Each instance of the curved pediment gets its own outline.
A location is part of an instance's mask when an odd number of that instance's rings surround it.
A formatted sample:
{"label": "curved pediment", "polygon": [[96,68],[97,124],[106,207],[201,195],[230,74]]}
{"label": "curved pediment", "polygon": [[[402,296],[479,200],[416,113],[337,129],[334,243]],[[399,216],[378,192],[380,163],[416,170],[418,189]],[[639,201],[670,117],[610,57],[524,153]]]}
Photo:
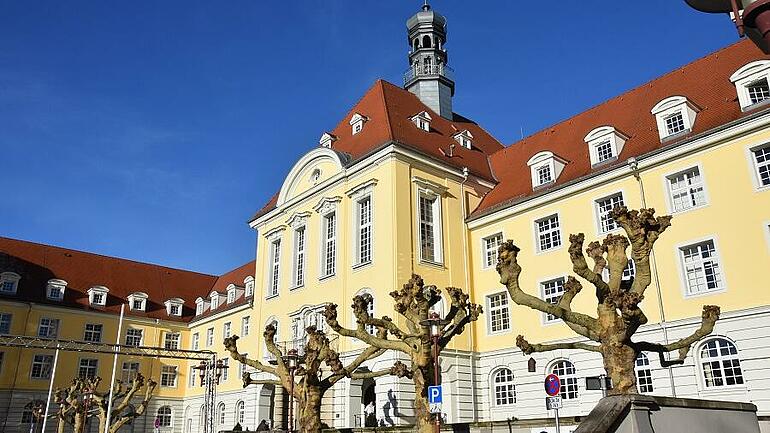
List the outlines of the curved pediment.
{"label": "curved pediment", "polygon": [[297,196],[339,173],[343,169],[345,162],[345,156],[329,148],[321,147],[312,150],[302,157],[294,166],[285,179],[280,191],[277,201],[277,207],[281,205],[292,198]]}

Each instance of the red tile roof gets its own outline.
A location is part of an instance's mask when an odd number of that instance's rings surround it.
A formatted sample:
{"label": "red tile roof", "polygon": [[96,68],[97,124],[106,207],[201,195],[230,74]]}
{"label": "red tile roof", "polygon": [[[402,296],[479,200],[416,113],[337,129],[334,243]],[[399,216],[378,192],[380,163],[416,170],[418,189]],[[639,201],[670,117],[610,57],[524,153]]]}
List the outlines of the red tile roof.
{"label": "red tile roof", "polygon": [[[379,79],[347,113],[330,133],[337,138],[332,145],[333,150],[351,155],[352,162],[359,160],[389,143],[394,142],[451,166],[460,169],[467,167],[471,173],[489,181],[495,181],[489,163],[489,155],[503,149],[503,144],[474,122],[455,113],[452,121],[443,118],[420,101],[417,96],[395,85]],[[423,131],[412,122],[411,117],[426,110],[432,118],[430,132]],[[453,136],[464,130],[469,130],[473,136],[473,149],[468,149],[458,145]],[[353,134],[349,121],[356,112],[368,118],[361,132]],[[274,196],[253,218],[257,218],[275,208],[278,196]],[[451,158],[447,156],[450,144],[455,144]]]}
{"label": "red tile roof", "polygon": [[[119,314],[121,303],[126,302],[127,296],[134,292],[143,292],[149,295],[145,312],[126,311],[128,315],[189,322],[195,314],[195,301],[198,296],[207,297],[213,289],[222,290],[232,283],[243,287],[243,280],[255,270],[255,261],[250,262],[219,277],[210,275],[118,258],[13,239],[0,237],[0,272],[13,271],[21,276],[17,294],[1,296],[6,299],[55,305],[81,309]],[[47,300],[45,291],[49,279],[60,279],[68,282],[62,302]],[[89,306],[87,290],[96,285],[106,286],[109,290],[106,307]],[[183,315],[179,318],[167,315],[164,302],[172,298],[180,298],[184,300]]]}
{"label": "red tile roof", "polygon": [[[526,163],[534,155],[542,151],[550,151],[557,154],[568,162],[552,189],[600,170],[607,169],[607,164],[595,170],[591,168],[588,147],[583,138],[594,128],[606,125],[612,126],[629,137],[617,161],[608,166],[623,164],[629,157],[642,155],[662,147],[671,145],[750,114],[741,112],[734,86],[728,78],[738,69],[749,62],[770,57],[762,54],[749,40],[743,40],[682,67],[515,143],[491,156],[492,168],[499,181],[498,185],[486,195],[470,218],[478,217],[523,200],[532,195],[541,194],[543,190],[533,192],[529,168]],[[682,95],[700,108],[692,131],[672,141],[660,142],[655,118],[650,111],[658,102],[668,97]]]}

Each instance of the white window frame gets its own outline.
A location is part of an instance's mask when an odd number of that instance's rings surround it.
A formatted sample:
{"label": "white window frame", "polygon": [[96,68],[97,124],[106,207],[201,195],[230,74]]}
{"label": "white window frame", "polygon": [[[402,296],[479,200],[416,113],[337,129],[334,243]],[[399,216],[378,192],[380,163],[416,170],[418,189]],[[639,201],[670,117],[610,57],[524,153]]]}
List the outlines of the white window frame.
{"label": "white window frame", "polygon": [[[559,211],[536,219],[532,221],[536,255],[547,253],[561,249],[564,245],[564,236],[562,232],[562,225]],[[541,248],[541,234],[549,233],[553,233],[554,229],[550,229],[546,232],[541,233],[539,227],[540,223],[555,217],[558,227],[556,230],[558,237],[558,245],[552,245],[551,247],[544,249]]]}
{"label": "white window frame", "polygon": [[[694,210],[700,209],[708,206],[710,202],[706,179],[702,165],[699,163],[698,163],[687,166],[686,168],[666,173],[663,177],[664,187],[664,191],[666,191],[666,200],[668,208],[670,214],[680,214]],[[675,210],[674,197],[671,182],[672,178],[691,172],[697,169],[700,179],[700,186],[702,190],[703,203],[687,207],[679,210]],[[688,200],[692,197],[690,191],[688,191]],[[692,186],[688,183],[687,189],[691,190]]]}
{"label": "white window frame", "polygon": [[232,322],[228,321],[223,324],[223,340],[230,337],[232,334]]}
{"label": "white window frame", "polygon": [[[132,311],[146,311],[146,304],[148,297],[147,293],[139,292],[134,292],[128,296],[129,308]],[[139,305],[134,305],[139,302]]]}
{"label": "white window frame", "polygon": [[[12,327],[12,320],[13,316],[12,313],[0,313],[0,335],[8,335],[11,333]],[[6,328],[6,323],[7,321],[7,328],[8,328],[7,332],[3,332],[2,328]]]}
{"label": "white window frame", "polygon": [[236,404],[236,424],[239,424],[243,426],[245,422],[245,403],[243,400],[239,400]]}
{"label": "white window frame", "polygon": [[[173,410],[170,405],[163,405],[157,409],[156,413],[156,417],[161,421],[161,416],[168,416],[169,421],[169,425],[163,425],[162,420],[160,423],[160,428],[165,430],[169,430],[173,429],[174,425],[174,421]],[[160,411],[164,409],[168,409],[169,414],[165,414],[161,415]]]}
{"label": "white window frame", "polygon": [[241,320],[241,336],[248,336],[250,332],[250,316],[243,316]]}
{"label": "white window frame", "polygon": [[[123,361],[121,368],[121,379],[126,384],[135,378],[139,372],[141,366],[140,362],[136,361]],[[134,365],[136,368],[134,369]]]}
{"label": "white window frame", "polygon": [[[0,275],[0,294],[11,295],[15,295],[18,290],[18,286],[21,276],[13,272],[2,272]],[[11,290],[5,290],[6,286],[11,286]]]}
{"label": "white window frame", "polygon": [[[651,114],[655,116],[658,129],[659,137],[662,142],[684,135],[692,131],[695,123],[699,108],[683,96],[672,96],[659,101],[651,110]],[[681,113],[684,130],[669,134],[666,122],[666,119],[678,113]]]}
{"label": "white window frame", "polygon": [[[488,269],[495,268],[497,264],[498,253],[498,249],[505,240],[503,231],[500,231],[481,238],[481,251],[482,269]],[[490,251],[490,241],[494,240],[499,238],[499,242],[495,244]]]}
{"label": "white window frame", "polygon": [[196,301],[196,316],[203,314],[205,310],[205,301],[204,299],[199,297]]}
{"label": "white window frame", "polygon": [[430,132],[432,118],[427,111],[423,111],[411,117],[410,120],[420,129],[426,132]]}
{"label": "white window frame", "polygon": [[[580,398],[580,380],[577,368],[574,362],[567,358],[557,358],[548,364],[547,372],[555,374],[559,377],[561,386],[560,395],[562,399],[565,403],[570,402],[578,402]],[[562,363],[562,362],[571,364],[574,373],[570,374],[561,373],[555,371],[558,364]],[[570,397],[570,392],[569,387],[574,385],[574,396]],[[567,367],[565,364],[564,370],[566,373]]]}
{"label": "white window frame", "polygon": [[270,241],[269,262],[268,281],[266,298],[272,298],[278,296],[279,292],[281,276],[280,262],[281,254],[281,237]]}
{"label": "white window frame", "polygon": [[[94,377],[98,376],[99,360],[98,358],[80,358],[78,362],[78,377],[89,377],[87,374],[84,376],[80,374],[83,369],[86,369],[86,371],[93,369],[94,373],[93,374]],[[87,365],[83,365],[85,361]],[[95,360],[95,363],[90,362]],[[96,365],[90,365],[94,363]]]}
{"label": "white window frame", "polygon": [[164,348],[168,350],[176,350],[180,349],[181,345],[181,333],[177,332],[164,332]]}
{"label": "white window frame", "polygon": [[[337,138],[333,135],[325,131],[319,139],[319,145],[322,147],[331,148],[333,144],[333,143]],[[354,130],[355,132],[355,127]]]}
{"label": "white window frame", "polygon": [[215,328],[211,327],[206,330],[206,346],[207,348],[213,346],[214,342],[214,329]]}
{"label": "white window frame", "polygon": [[[143,329],[135,328],[129,328],[126,330],[125,343],[126,346],[132,346],[137,347],[143,345],[143,338],[144,336]],[[139,338],[138,342],[135,342],[137,337]]]}
{"label": "white window frame", "polygon": [[[321,223],[321,236],[320,251],[319,280],[321,280],[332,277],[336,274],[337,266],[337,258],[339,247],[338,241],[339,227],[339,215],[336,209],[322,214],[320,221]],[[331,257],[329,254],[331,251]]]}
{"label": "white window frame", "polygon": [[469,130],[463,130],[452,137],[463,147],[468,149],[472,149],[472,144],[473,136]]}
{"label": "white window frame", "polygon": [[[759,171],[760,166],[757,164],[755,152],[761,149],[766,149],[770,150],[770,142],[757,145],[749,145],[746,149],[752,180],[756,191],[765,191],[770,190],[770,184],[762,185],[761,175]],[[770,168],[770,160],[762,165],[767,164],[769,170]]]}
{"label": "white window frame", "polygon": [[59,331],[61,322],[59,318],[44,317],[40,317],[39,322],[37,336],[43,338],[49,338],[53,339],[57,338]]}
{"label": "white window frame", "polygon": [[[640,352],[636,357],[634,370],[636,378],[638,390],[640,394],[649,394],[655,392],[653,371],[650,359],[645,352]],[[642,383],[642,378],[649,379],[649,383]],[[641,372],[646,372],[643,377]]]}
{"label": "white window frame", "polygon": [[[367,265],[373,263],[374,239],[374,216],[373,197],[371,192],[366,193],[357,194],[353,200],[353,218],[354,224],[353,243],[353,250],[354,254],[353,267],[355,268]],[[368,230],[368,247],[365,255],[362,246],[363,234],[364,230]],[[362,224],[362,217],[363,205],[368,201],[368,220]]]}
{"label": "white window frame", "polygon": [[293,278],[292,285],[292,289],[303,287],[305,283],[307,271],[307,226],[303,224],[293,230],[294,236],[293,242],[294,246],[293,267],[292,272]]}
{"label": "white window frame", "polygon": [[[516,376],[515,375],[513,369],[507,366],[500,366],[495,368],[490,376],[491,405],[498,408],[514,406],[518,401],[515,380]],[[510,375],[510,379],[503,382],[498,382],[498,376],[506,370]],[[500,392],[508,395],[503,397],[507,401],[504,403],[500,403],[498,399],[498,388],[502,388]],[[510,401],[511,397],[513,401]]]}
{"label": "white window frame", "polygon": [[[508,298],[508,294],[505,290],[500,292],[490,293],[485,296],[485,305],[489,313],[487,315],[487,335],[496,335],[508,333],[512,330],[512,322],[510,306],[510,302]],[[494,313],[498,311],[502,314],[501,321],[501,329],[493,330]],[[503,296],[502,297],[505,301],[504,305],[492,306],[493,297]]]}
{"label": "white window frame", "polygon": [[[418,186],[417,195],[416,211],[417,223],[417,231],[418,235],[416,240],[420,261],[425,263],[434,264],[443,264],[443,219],[442,204],[443,194],[429,188]],[[422,228],[424,224],[431,223],[431,232],[433,240],[433,257],[425,257],[424,252],[422,234]],[[424,220],[420,201],[424,198],[432,201],[431,208],[432,221]]]}
{"label": "white window frame", "polygon": [[236,289],[233,287],[234,288],[229,288],[227,291],[227,304],[231,304],[235,302],[237,295]]}
{"label": "white window frame", "polygon": [[[598,235],[603,235],[622,230],[622,227],[609,216],[609,211],[613,209],[605,211],[601,209],[601,202],[610,200],[611,201],[615,198],[619,197],[621,206],[626,206],[624,191],[620,190],[610,194],[597,198],[593,200],[593,206],[595,221],[596,231]],[[612,220],[613,227],[606,229],[603,226],[603,222],[606,216],[606,220]]]}
{"label": "white window frame", "polygon": [[[727,291],[726,273],[724,263],[720,254],[720,250],[718,241],[716,235],[712,235],[680,243],[675,246],[675,252],[677,259],[683,296],[686,298],[694,298],[704,296],[708,296]],[[720,284],[717,288],[694,293],[690,293],[690,287],[688,283],[686,264],[684,262],[684,249],[702,245],[712,241],[714,248],[714,258],[718,266],[720,278]],[[703,261],[702,256],[700,261]]]}
{"label": "white window frame", "polygon": [[[612,162],[618,160],[628,137],[623,134],[611,126],[606,125],[594,129],[585,136],[584,140],[588,147],[590,160],[592,167],[601,166]],[[611,156],[603,160],[599,160],[599,155],[598,148],[603,145],[608,142]]]}
{"label": "white window frame", "polygon": [[[351,126],[351,135],[355,135],[363,130],[364,125],[368,119],[367,117],[361,114],[356,112],[354,113],[349,121],[349,125]],[[331,147],[331,140],[329,143],[329,147]]]}
{"label": "white window frame", "polygon": [[160,376],[159,385],[164,388],[176,388],[178,381],[178,366],[174,365],[161,365],[161,371]]}
{"label": "white window frame", "polygon": [[[699,344],[695,353],[697,360],[697,365],[700,377],[699,384],[703,391],[717,391],[733,389],[740,389],[746,387],[746,376],[744,368],[741,362],[740,352],[736,343],[732,340],[721,335],[712,335]],[[704,361],[707,359],[713,362],[719,362],[720,372],[724,373],[724,361],[732,359],[737,360],[741,373],[741,379],[742,383],[717,385],[708,386],[706,379],[706,372],[704,368]],[[722,355],[721,353],[715,358],[703,358],[703,351],[708,343],[719,340],[726,341],[735,349],[736,353],[733,355]],[[722,374],[722,380],[724,381],[726,377]]]}
{"label": "white window frame", "polygon": [[[67,283],[66,281],[59,279],[51,279],[47,281],[46,292],[46,297],[48,300],[61,301],[64,299],[64,293],[66,289]],[[52,296],[52,291],[56,290],[59,295],[57,296]]]}
{"label": "white window frame", "polygon": [[[564,293],[565,291],[565,286],[567,278],[563,275],[556,276],[544,279],[538,282],[538,286],[541,299],[553,305],[555,305]],[[557,296],[549,295],[547,298],[545,292],[547,284],[554,283],[558,287],[559,280],[561,283],[561,291]],[[559,317],[551,317],[551,315],[547,313],[541,313],[541,323],[547,325],[563,322]],[[555,303],[550,302],[549,298],[557,298]]]}
{"label": "white window frame", "polygon": [[83,341],[100,343],[102,341],[103,331],[103,324],[97,323],[86,323],[84,326],[84,334]]}
{"label": "white window frame", "polygon": [[197,366],[193,365],[189,368],[188,376],[188,380],[187,384],[189,389],[190,388],[195,387],[196,383],[196,377],[198,373],[197,368]]}
{"label": "white window frame", "polygon": [[192,334],[191,343],[191,349],[196,351],[199,350],[200,346],[200,332],[196,332]]}
{"label": "white window frame", "polygon": [[[32,360],[30,366],[30,371],[29,375],[30,379],[41,380],[49,380],[51,376],[53,364],[53,360],[54,356],[49,354],[41,354],[33,354]],[[41,365],[40,369],[41,375],[34,375],[33,373],[36,365]],[[45,370],[46,364],[48,367],[48,371]]]}
{"label": "white window frame", "polygon": [[244,296],[248,298],[249,297],[253,296],[254,292],[255,284],[255,280],[253,276],[249,276],[244,279],[244,288],[245,293]]}
{"label": "white window frame", "polygon": [[[164,302],[166,309],[167,315],[170,316],[181,317],[183,310],[183,305],[184,301],[179,298],[173,298]],[[173,311],[176,307],[176,313]]]}
{"label": "white window frame", "polygon": [[749,111],[767,105],[770,101],[770,99],[766,99],[757,103],[752,103],[750,97],[748,87],[754,83],[762,79],[767,79],[770,85],[770,60],[757,60],[749,63],[743,66],[730,76],[730,81],[735,85],[740,107],[742,111]]}
{"label": "white window frame", "polygon": [[[101,307],[106,306],[109,289],[104,286],[93,286],[87,291],[89,298],[89,304],[93,306],[99,306]],[[98,301],[101,300],[101,302]]]}
{"label": "white window frame", "polygon": [[[532,156],[527,162],[527,164],[530,168],[532,189],[534,190],[554,184],[558,179],[561,173],[566,165],[566,161],[549,151],[542,151]],[[547,166],[551,175],[551,180],[548,182],[540,182],[539,169]]]}

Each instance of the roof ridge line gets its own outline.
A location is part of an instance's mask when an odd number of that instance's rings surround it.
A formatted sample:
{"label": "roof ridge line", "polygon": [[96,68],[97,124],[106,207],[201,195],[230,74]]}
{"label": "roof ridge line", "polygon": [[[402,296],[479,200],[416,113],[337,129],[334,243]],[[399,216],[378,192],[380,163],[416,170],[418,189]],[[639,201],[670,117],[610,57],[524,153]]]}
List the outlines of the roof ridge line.
{"label": "roof ridge line", "polygon": [[382,79],[378,79],[376,84],[379,84],[380,91],[382,95],[382,100],[383,108],[385,113],[388,136],[390,140],[395,140],[390,114],[390,111],[388,106],[386,94],[385,89],[385,83],[387,82]]}
{"label": "roof ridge line", "polygon": [[172,267],[149,262],[145,262],[134,259],[107,255],[105,254],[69,248],[38,242],[0,236],[0,240],[6,240],[14,242],[19,242],[36,245],[49,248],[53,248],[59,250],[74,252],[107,259],[117,260],[161,268],[195,274],[209,277],[218,278],[221,276],[185,269]]}
{"label": "roof ridge line", "polygon": [[534,136],[542,133],[549,129],[555,128],[576,117],[591,111],[613,100],[618,99],[654,82],[661,80],[669,76],[678,71],[686,68],[709,57],[714,56],[746,41],[744,38],[738,41],[722,47],[715,51],[703,55],[654,78],[644,82],[627,90],[593,105],[571,116],[565,118],[555,123],[548,125],[533,133],[506,146],[497,152],[504,152],[511,148],[515,145],[524,141]]}

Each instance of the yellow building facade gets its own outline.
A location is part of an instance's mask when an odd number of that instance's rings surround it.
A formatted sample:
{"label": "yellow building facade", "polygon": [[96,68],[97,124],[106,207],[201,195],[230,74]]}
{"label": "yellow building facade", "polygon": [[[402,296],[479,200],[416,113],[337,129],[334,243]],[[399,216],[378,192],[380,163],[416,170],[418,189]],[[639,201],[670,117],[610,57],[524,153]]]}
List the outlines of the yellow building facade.
{"label": "yellow building facade", "polygon": [[[753,402],[766,429],[770,408],[770,380],[765,360],[770,356],[770,299],[762,271],[770,262],[770,60],[746,41],[727,47],[507,147],[471,120],[452,112],[453,79],[446,63],[446,19],[426,7],[407,21],[410,54],[403,88],[380,80],[290,170],[276,195],[249,220],[259,242],[253,261],[219,277],[147,265],[1,238],[0,334],[42,336],[56,322],[54,339],[83,341],[98,323],[102,342],[153,346],[216,352],[228,367],[220,378],[214,412],[217,431],[239,425],[254,430],[262,420],[277,428],[286,426],[288,401],[274,385],[241,385],[244,368],[227,359],[222,342],[229,335],[240,335],[239,349],[251,357],[270,361],[260,334],[267,325],[275,325],[280,347],[301,349],[306,325],[326,329],[321,312],[327,303],[338,304],[343,326],[356,326],[349,306],[354,295],[369,293],[374,298],[372,314],[399,319],[388,295],[416,273],[437,287],[462,287],[485,312],[442,352],[443,411],[448,424],[471,424],[512,419],[518,432],[547,425],[541,381],[548,372],[560,374],[567,424],[588,413],[602,393],[585,389],[584,378],[603,374],[598,354],[566,350],[525,356],[514,344],[518,334],[533,342],[572,341],[578,338],[559,321],[511,302],[495,270],[497,245],[509,238],[520,247],[521,283],[527,292],[556,303],[572,270],[567,251],[569,234],[584,233],[588,242],[620,231],[607,212],[618,205],[655,208],[659,214],[673,214],[672,225],[657,242],[653,256],[653,283],[641,304],[650,322],[639,330],[639,338],[663,343],[688,335],[698,326],[703,304],[720,305],[723,313],[713,335],[697,343],[683,365],[665,368],[652,354],[637,359],[638,387],[642,393]],[[147,415],[132,426],[133,431],[151,431],[155,418],[162,418],[161,432],[202,432],[204,395],[195,367],[197,362],[120,356],[118,370],[137,361],[139,372],[162,383]],[[366,381],[343,380],[325,396],[323,420],[332,428],[360,427],[364,406],[373,402],[379,426],[412,424],[412,383],[386,376]],[[50,351],[2,347],[0,415],[5,414],[3,431],[30,431],[24,404],[45,397],[51,377]],[[67,353],[60,356],[54,385],[63,386],[77,373],[109,377],[112,356]],[[363,350],[360,342],[331,337],[344,362]],[[144,309],[129,309],[121,335],[117,335],[119,304],[133,305],[136,298],[147,300]],[[594,296],[583,292],[572,307],[591,315],[595,310]],[[390,352],[364,365],[373,370],[390,366],[400,355]],[[46,296],[55,281],[65,281],[61,301]],[[94,304],[94,292],[107,294],[105,305]],[[633,279],[634,267],[628,266],[624,277]],[[253,378],[268,379],[263,373],[251,372]],[[435,308],[440,315],[449,307],[442,304]],[[94,371],[85,360],[96,359]]]}

